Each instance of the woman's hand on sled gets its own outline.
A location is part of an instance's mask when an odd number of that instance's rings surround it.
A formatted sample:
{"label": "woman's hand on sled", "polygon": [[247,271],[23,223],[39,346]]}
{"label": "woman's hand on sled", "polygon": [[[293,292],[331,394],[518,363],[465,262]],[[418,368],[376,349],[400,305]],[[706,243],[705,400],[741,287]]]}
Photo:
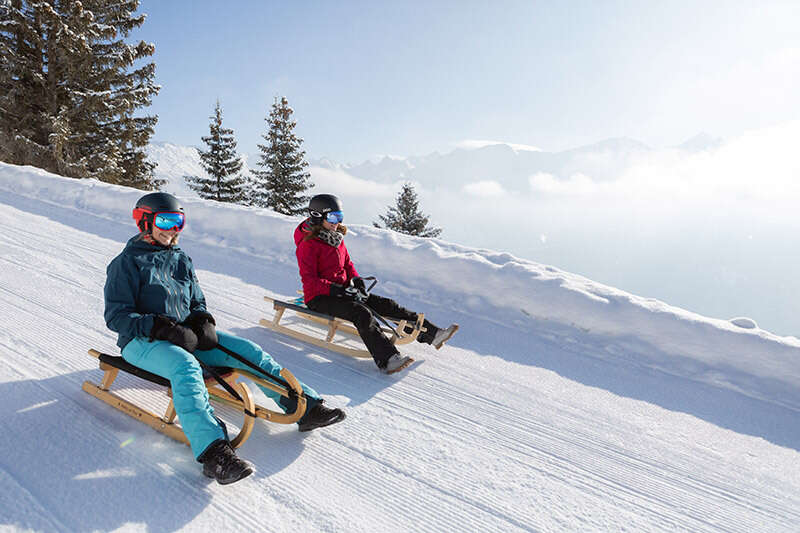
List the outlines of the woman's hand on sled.
{"label": "woman's hand on sled", "polygon": [[201,351],[213,349],[218,343],[218,338],[215,329],[216,322],[211,314],[203,311],[195,311],[184,321],[184,325],[190,328],[197,338],[197,345],[196,349]]}
{"label": "woman's hand on sled", "polygon": [[366,294],[366,286],[364,280],[360,277],[356,276],[350,280],[350,285],[356,289],[361,293]]}
{"label": "woman's hand on sled", "polygon": [[158,315],[154,317],[154,324],[150,335],[150,339],[166,340],[192,353],[198,348],[198,336],[189,328],[175,323],[175,321],[165,316]]}

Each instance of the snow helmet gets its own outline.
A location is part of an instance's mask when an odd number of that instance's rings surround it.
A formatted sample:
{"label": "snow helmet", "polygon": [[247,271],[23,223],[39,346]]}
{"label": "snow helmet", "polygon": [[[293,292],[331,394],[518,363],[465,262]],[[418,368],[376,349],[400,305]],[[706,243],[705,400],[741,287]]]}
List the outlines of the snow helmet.
{"label": "snow helmet", "polygon": [[329,194],[319,194],[311,198],[308,209],[311,223],[313,225],[320,225],[325,218],[325,215],[330,212],[338,211],[342,211],[342,205],[340,201],[336,196]]}
{"label": "snow helmet", "polygon": [[145,195],[138,200],[133,211],[133,217],[139,230],[144,233],[151,233],[155,214],[161,212],[184,213],[184,208],[176,197],[168,193],[162,192],[153,192]]}

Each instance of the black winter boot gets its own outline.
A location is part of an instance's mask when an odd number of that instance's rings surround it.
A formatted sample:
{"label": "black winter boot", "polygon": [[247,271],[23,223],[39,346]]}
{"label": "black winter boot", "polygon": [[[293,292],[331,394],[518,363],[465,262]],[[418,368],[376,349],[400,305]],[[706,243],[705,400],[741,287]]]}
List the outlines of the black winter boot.
{"label": "black winter boot", "polygon": [[216,479],[218,483],[224,485],[233,483],[242,479],[253,473],[253,468],[251,464],[237,457],[229,442],[225,440],[217,440],[208,447],[203,453],[199,459],[203,464],[203,472],[205,476]]}
{"label": "black winter boot", "polygon": [[310,431],[314,429],[334,424],[344,420],[346,416],[344,411],[338,408],[330,409],[325,406],[320,402],[305,413],[298,423],[299,431],[304,432]]}

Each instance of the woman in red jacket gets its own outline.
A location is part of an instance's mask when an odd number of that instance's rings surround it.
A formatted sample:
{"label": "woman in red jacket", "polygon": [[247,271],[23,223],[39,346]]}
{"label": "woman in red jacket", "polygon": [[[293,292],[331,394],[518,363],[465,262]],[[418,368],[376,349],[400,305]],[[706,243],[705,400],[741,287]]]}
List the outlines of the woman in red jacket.
{"label": "woman in red jacket", "polygon": [[[353,288],[365,293],[365,286],[354,266],[343,240],[347,228],[341,224],[343,217],[341,203],[335,195],[321,194],[313,197],[309,204],[309,217],[296,228],[294,236],[297,247],[296,253],[306,305],[309,309],[351,321],[355,326],[378,367],[386,374],[397,372],[409,366],[414,360],[410,357],[401,355],[381,329],[372,311],[386,318],[416,322],[417,314],[402,307],[391,299],[372,294],[363,302],[355,300]],[[457,330],[459,325],[454,324],[444,329],[439,328],[427,320],[423,320],[426,331],[418,336],[417,341],[433,345],[438,350]]]}

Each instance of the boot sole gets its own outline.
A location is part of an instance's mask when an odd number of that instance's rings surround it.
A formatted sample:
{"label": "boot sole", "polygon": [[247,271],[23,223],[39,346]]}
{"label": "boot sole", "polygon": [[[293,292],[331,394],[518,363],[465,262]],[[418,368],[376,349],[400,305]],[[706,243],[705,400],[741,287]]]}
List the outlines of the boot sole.
{"label": "boot sole", "polygon": [[392,370],[388,370],[384,369],[382,371],[387,375],[396,373],[401,371],[405,369],[410,366],[414,361],[415,363],[415,359],[411,358],[409,358],[406,362],[396,368]]}
{"label": "boot sole", "polygon": [[254,471],[251,467],[242,472],[242,474],[232,479],[228,480],[224,480],[216,479],[215,476],[204,473],[205,476],[215,480],[221,485],[226,485],[234,483],[243,479],[251,475]]}
{"label": "boot sole", "polygon": [[298,430],[301,432],[307,432],[316,429],[329,426],[334,424],[340,422],[346,418],[346,415],[344,411],[342,411],[341,415],[337,416],[332,419],[321,424],[310,427],[299,428]]}
{"label": "boot sole", "polygon": [[456,324],[454,330],[444,339],[437,345],[434,345],[435,349],[438,350],[442,348],[445,343],[451,339],[458,330],[460,326]]}

